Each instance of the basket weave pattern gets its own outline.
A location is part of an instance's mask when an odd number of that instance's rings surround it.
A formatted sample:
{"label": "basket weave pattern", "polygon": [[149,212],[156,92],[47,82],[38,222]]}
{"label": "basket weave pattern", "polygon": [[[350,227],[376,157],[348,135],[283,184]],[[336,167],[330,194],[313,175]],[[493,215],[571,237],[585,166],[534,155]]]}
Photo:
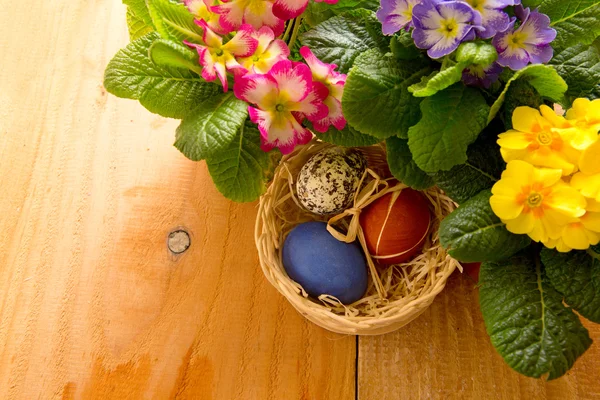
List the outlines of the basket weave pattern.
{"label": "basket weave pattern", "polygon": [[[416,318],[425,311],[444,287],[448,278],[456,268],[461,268],[457,261],[450,257],[439,243],[438,230],[441,220],[456,208],[455,203],[436,188],[423,192],[430,202],[432,217],[430,229],[422,253],[408,263],[396,265],[383,269],[375,267],[367,256],[370,265],[371,277],[367,291],[362,299],[350,305],[344,305],[331,296],[323,295],[316,299],[309,298],[300,285],[290,279],[287,275],[281,261],[281,245],[291,229],[300,223],[317,220],[327,222],[331,219],[337,221],[336,230],[347,228],[358,221],[351,222],[352,217],[357,219],[361,209],[355,208],[346,211],[347,218],[320,217],[302,209],[295,195],[295,180],[301,168],[311,156],[334,145],[314,140],[283,158],[266,193],[261,197],[255,229],[255,238],[262,270],[269,281],[303,316],[320,326],[336,333],[366,335],[384,334],[400,328]],[[379,145],[360,149],[366,157],[372,176],[385,178],[389,175],[384,148]],[[383,180],[381,187],[391,191],[399,191],[405,186],[389,179]],[[371,196],[381,197],[381,190],[377,188]],[[361,196],[371,195],[372,190],[366,195],[361,191]],[[388,182],[397,183],[392,186]]]}

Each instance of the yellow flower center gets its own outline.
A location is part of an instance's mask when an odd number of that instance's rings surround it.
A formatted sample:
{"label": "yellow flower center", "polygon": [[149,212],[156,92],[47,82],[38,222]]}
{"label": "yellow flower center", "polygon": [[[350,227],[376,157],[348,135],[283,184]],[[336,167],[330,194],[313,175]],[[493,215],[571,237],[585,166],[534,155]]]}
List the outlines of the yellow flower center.
{"label": "yellow flower center", "polygon": [[285,110],[285,106],[282,104],[277,104],[275,108],[277,110],[275,111],[281,112]]}
{"label": "yellow flower center", "polygon": [[522,187],[520,192],[517,196],[516,200],[517,204],[523,205],[523,212],[527,213],[532,212],[535,218],[540,218],[544,216],[545,212],[545,201],[549,201],[551,194],[551,189],[542,187],[544,186],[540,183],[535,183],[532,185],[527,185]]}
{"label": "yellow flower center", "polygon": [[509,35],[508,41],[509,45],[513,50],[518,48],[522,48],[524,45],[525,40],[527,37],[526,33],[520,32],[514,32],[513,34]]}
{"label": "yellow flower center", "polygon": [[542,145],[551,145],[553,140],[552,136],[550,133],[543,131],[544,132],[540,132],[537,136],[537,141]]}
{"label": "yellow flower center", "polygon": [[451,18],[453,19],[449,19],[441,21],[441,26],[439,30],[442,33],[447,37],[452,37],[456,35],[458,30],[458,24],[455,19]]}
{"label": "yellow flower center", "polygon": [[481,12],[483,12],[484,8],[485,0],[466,0],[473,8]]}
{"label": "yellow flower center", "polygon": [[527,198],[527,205],[531,208],[535,208],[541,206],[543,202],[543,196],[540,194],[535,192],[531,192]]}
{"label": "yellow flower center", "polygon": [[403,14],[407,19],[411,20],[412,18],[413,11],[414,5],[409,3],[408,6],[408,7],[403,13]]}

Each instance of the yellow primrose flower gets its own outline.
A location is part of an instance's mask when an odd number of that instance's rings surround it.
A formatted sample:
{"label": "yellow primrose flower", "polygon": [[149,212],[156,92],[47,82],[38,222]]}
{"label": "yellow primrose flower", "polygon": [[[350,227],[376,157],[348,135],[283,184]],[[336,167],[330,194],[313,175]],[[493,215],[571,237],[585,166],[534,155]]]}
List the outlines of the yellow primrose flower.
{"label": "yellow primrose flower", "polygon": [[584,250],[590,247],[590,245],[597,245],[600,241],[600,212],[588,212],[577,221],[568,224],[562,229],[561,236],[557,239],[550,239],[543,244],[550,248],[555,248],[560,252],[568,252],[572,250]]}
{"label": "yellow primrose flower", "polygon": [[574,101],[572,108],[567,111],[567,121],[573,127],[562,132],[562,136],[575,148],[582,151],[578,166],[580,170],[588,174],[593,174],[600,173],[600,139],[598,133],[600,129],[600,99],[592,101],[584,98],[579,98]]}
{"label": "yellow primrose flower", "polygon": [[550,107],[542,105],[539,111],[530,107],[517,107],[512,116],[513,129],[499,135],[498,143],[501,148],[501,153],[505,161],[522,160],[539,167],[545,167],[562,170],[562,175],[571,175],[577,168],[577,162],[580,156],[580,152],[565,141],[561,134],[562,130],[571,127],[570,123],[562,117],[557,115]]}
{"label": "yellow primrose flower", "polygon": [[588,148],[584,149],[580,157],[579,162],[579,169],[586,174],[591,175],[600,173],[600,138],[596,133],[596,139]]}
{"label": "yellow primrose flower", "polygon": [[585,98],[578,98],[573,103],[572,108],[567,111],[566,116],[567,120],[582,129],[590,129],[596,132],[597,134],[600,129],[600,99],[598,99],[591,101]]}
{"label": "yellow primrose flower", "polygon": [[492,188],[491,206],[495,214],[505,223],[508,230],[517,234],[528,234],[534,241],[543,242],[561,237],[563,227],[569,223],[576,222],[578,218],[585,214],[586,200],[578,191],[561,180],[562,173],[560,169],[537,168],[526,162],[519,160],[509,162],[500,180]]}
{"label": "yellow primrose flower", "polygon": [[589,212],[595,212],[600,213],[600,201],[597,201],[589,198],[585,200],[587,200],[587,204],[586,211]]}
{"label": "yellow primrose flower", "polygon": [[600,203],[600,173],[592,174],[587,174],[580,172],[573,176],[570,182],[571,186],[576,189],[580,191],[581,194],[587,198],[593,199]]}

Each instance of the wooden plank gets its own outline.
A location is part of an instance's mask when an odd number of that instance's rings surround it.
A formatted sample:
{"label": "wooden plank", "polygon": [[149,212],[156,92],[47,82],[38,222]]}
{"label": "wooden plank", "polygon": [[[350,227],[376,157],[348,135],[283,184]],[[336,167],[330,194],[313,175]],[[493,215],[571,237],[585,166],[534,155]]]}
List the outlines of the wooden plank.
{"label": "wooden plank", "polygon": [[549,382],[524,377],[511,370],[493,348],[486,333],[478,302],[478,292],[471,277],[454,273],[446,288],[423,315],[404,328],[394,333],[377,337],[361,337],[359,344],[359,364],[358,368],[359,400],[469,399],[543,400],[600,399],[600,383],[598,376],[600,369],[600,325],[584,322],[595,342],[585,355],[577,361],[573,369],[562,378]]}
{"label": "wooden plank", "polygon": [[[356,339],[329,333],[303,320],[265,280],[259,268],[252,233],[257,204],[238,205],[225,200],[213,187],[204,164],[189,162],[171,146],[177,122],[151,115],[134,101],[120,100],[108,95],[101,85],[104,67],[116,50],[126,44],[125,9],[117,0],[83,1],[6,0],[0,18],[0,52],[4,58],[0,78],[0,399],[96,398],[101,399],[354,399]],[[180,256],[170,254],[166,245],[168,232],[181,226],[191,234],[191,248]]]}

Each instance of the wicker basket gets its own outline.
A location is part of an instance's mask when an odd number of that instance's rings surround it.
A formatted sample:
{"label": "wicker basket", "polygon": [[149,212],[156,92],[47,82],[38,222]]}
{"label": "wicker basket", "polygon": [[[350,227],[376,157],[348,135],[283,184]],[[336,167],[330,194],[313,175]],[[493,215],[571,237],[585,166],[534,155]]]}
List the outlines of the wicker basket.
{"label": "wicker basket", "polygon": [[333,145],[314,140],[283,158],[275,173],[272,183],[261,199],[255,229],[255,238],[262,269],[268,280],[302,315],[319,326],[334,332],[346,334],[369,335],[383,334],[399,329],[422,314],[443,289],[448,278],[456,268],[461,268],[457,261],[450,257],[439,244],[438,231],[440,221],[457,207],[454,202],[437,189],[433,188],[423,192],[430,202],[432,217],[430,230],[422,253],[408,263],[396,265],[383,269],[376,267],[366,252],[371,275],[366,295],[360,300],[350,305],[344,305],[331,296],[323,295],[316,299],[309,298],[301,286],[288,277],[281,262],[281,245],[289,231],[299,223],[316,220],[329,222],[329,230],[338,240],[351,241],[357,238],[366,250],[358,219],[360,210],[374,200],[391,191],[399,191],[407,186],[385,177],[390,176],[386,161],[385,150],[382,146],[360,148],[368,162],[368,169],[356,195],[353,207],[341,214],[332,218],[317,216],[302,209],[295,195],[295,180],[301,168],[311,156]]}

